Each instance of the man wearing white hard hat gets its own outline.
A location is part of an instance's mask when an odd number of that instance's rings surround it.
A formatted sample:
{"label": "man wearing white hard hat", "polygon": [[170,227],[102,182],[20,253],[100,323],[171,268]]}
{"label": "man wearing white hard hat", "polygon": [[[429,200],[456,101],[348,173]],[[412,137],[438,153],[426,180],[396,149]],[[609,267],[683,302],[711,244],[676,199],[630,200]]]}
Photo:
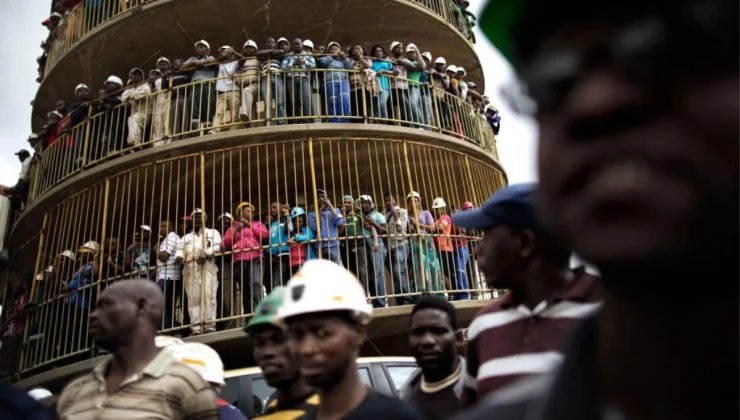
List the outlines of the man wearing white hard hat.
{"label": "man wearing white hard hat", "polygon": [[68,349],[73,351],[79,348],[88,346],[90,342],[87,336],[87,321],[89,313],[94,307],[96,295],[94,287],[84,287],[91,285],[98,277],[99,270],[98,257],[100,250],[100,245],[95,241],[87,241],[78,251],[80,269],[73,275],[71,280],[61,292],[71,292],[66,312],[68,328],[72,333],[68,342]]}
{"label": "man wearing white hard hat", "polygon": [[239,77],[237,80],[242,91],[241,104],[239,114],[240,120],[247,123],[255,118],[255,110],[253,106],[254,101],[257,100],[260,93],[260,85],[261,63],[257,56],[258,52],[258,47],[256,42],[250,39],[245,42],[242,49],[242,54],[243,58],[240,61],[240,68],[238,71]]}
{"label": "man wearing white hard hat", "polygon": [[[210,384],[216,394],[219,394],[221,390],[225,385],[225,378],[224,365],[218,353],[212,348],[205,344],[193,342],[194,343],[184,343],[168,346],[167,349],[175,358],[192,369],[200,375],[202,379]],[[221,420],[246,420],[246,417],[239,411],[240,410],[218,396],[217,403]]]}
{"label": "man wearing white hard hat", "polygon": [[458,82],[458,87],[459,91],[458,93],[459,97],[465,101],[467,100],[467,95],[468,89],[467,82],[462,80],[467,74],[463,67],[457,67],[455,77]]}
{"label": "man wearing white hard hat", "polygon": [[399,108],[399,114],[389,117],[395,119],[399,119],[405,122],[403,125],[408,127],[412,126],[408,122],[412,121],[412,114],[410,102],[410,98],[408,76],[408,72],[416,68],[409,59],[403,56],[403,45],[400,41],[395,41],[390,45],[391,51],[390,60],[393,66],[393,71],[397,73],[396,77],[391,78],[390,114],[395,113],[395,107]]}
{"label": "man wearing white hard hat", "polygon": [[206,81],[216,77],[217,65],[215,58],[210,53],[210,44],[204,40],[200,40],[194,44],[196,55],[191,57],[183,63],[180,69],[183,72],[192,72],[191,78],[192,82],[198,82],[188,87],[186,92],[188,104],[190,111],[190,117],[189,130],[195,131],[190,136],[197,135],[197,131],[202,124],[207,124],[212,118],[216,100],[215,81]]}
{"label": "man wearing white hard hat", "polygon": [[81,83],[76,86],[74,93],[76,98],[73,102],[71,102],[68,110],[68,114],[70,118],[70,127],[73,127],[82,122],[89,114],[89,105],[92,100],[91,91],[89,87],[83,83]]}
{"label": "man wearing white hard hat", "polygon": [[363,384],[357,370],[357,356],[366,339],[366,329],[372,317],[372,310],[362,287],[354,275],[340,266],[325,260],[311,260],[289,281],[284,301],[276,316],[285,322],[291,335],[294,348],[299,358],[301,374],[309,384],[319,390],[320,402],[316,418],[332,418],[377,419],[389,418],[401,420],[424,418],[415,409],[405,403],[372,390]]}
{"label": "man wearing white hard hat", "polygon": [[172,62],[166,57],[160,57],[156,62],[156,66],[161,76],[155,78],[153,86],[153,92],[158,92],[153,101],[151,132],[151,138],[154,142],[154,146],[162,145],[168,142],[167,140],[162,140],[165,135],[165,126],[167,110],[169,106],[168,101],[168,93],[162,86],[164,79],[169,77],[172,69]]}
{"label": "man wearing white hard hat", "polygon": [[157,254],[152,246],[151,239],[152,228],[148,225],[141,225],[138,231],[134,235],[133,243],[129,246],[125,252],[125,258],[124,263],[130,279],[155,279],[154,272],[149,270],[156,266]]}
{"label": "man wearing white hard hat", "polygon": [[432,97],[432,88],[433,84],[431,76],[432,71],[434,70],[432,62],[432,54],[429,52],[425,52],[420,55],[425,64],[425,71],[421,74],[419,82],[420,84],[421,102],[422,114],[421,112],[422,122],[425,126],[425,129],[430,130],[434,119],[434,115]]}
{"label": "man wearing white hard hat", "polygon": [[131,84],[123,93],[121,98],[123,103],[128,105],[130,111],[130,115],[127,120],[128,128],[128,133],[127,144],[129,147],[140,146],[145,140],[146,128],[151,116],[153,98],[150,94],[151,90],[149,83],[144,82],[145,74],[143,70],[139,68],[135,68],[130,71],[129,76]]}
{"label": "man wearing white hard hat", "polygon": [[[468,290],[468,282],[464,264],[461,268],[461,271],[456,270],[457,264],[457,258],[451,235],[453,227],[452,219],[448,213],[448,209],[445,201],[442,197],[438,197],[433,200],[432,208],[435,218],[435,231],[437,235],[433,238],[439,255],[442,271],[447,278],[450,284],[446,289],[461,290]],[[467,292],[449,294],[449,300],[469,300],[469,292]]]}
{"label": "man wearing white hard hat", "polygon": [[68,384],[62,392],[57,408],[60,419],[180,419],[185,420],[218,419],[217,396],[212,388],[201,376],[177,359],[168,348],[157,347],[156,333],[163,315],[164,297],[156,284],[149,280],[130,280],[111,283],[101,292],[95,311],[90,314],[90,333],[98,346],[111,352],[111,357],[103,359],[93,370]]}
{"label": "man wearing white hard hat", "polygon": [[408,69],[409,91],[410,110],[411,114],[409,116],[413,122],[419,124],[423,123],[426,119],[422,116],[423,110],[421,100],[421,89],[420,79],[426,69],[426,63],[421,53],[414,43],[409,43],[406,48],[406,54],[407,58],[411,63],[413,67]]}
{"label": "man wearing white hard hat", "polygon": [[[276,43],[274,37],[267,37],[264,46],[263,50],[258,51],[258,57],[261,61],[261,66],[263,73],[260,85],[260,94],[263,101],[265,101],[265,119],[270,119],[275,118],[272,113],[273,100],[275,102],[278,124],[285,124],[284,80],[279,72],[281,70],[282,58],[287,51],[279,47]],[[280,41],[284,40],[283,44],[287,44],[287,39],[281,37]],[[270,88],[270,94],[268,97],[268,85]],[[269,72],[269,83],[267,78]]]}
{"label": "man wearing white hard hat", "polygon": [[307,117],[311,115],[311,99],[310,72],[296,70],[312,70],[316,68],[316,62],[310,51],[309,53],[304,52],[305,47],[303,41],[299,38],[295,38],[292,42],[291,51],[282,59],[282,68],[287,71],[285,82],[287,103],[286,108],[288,117],[294,117],[291,123],[309,123],[309,119],[301,119],[296,117]]}
{"label": "man wearing white hard hat", "polygon": [[435,61],[434,67],[430,75],[434,89],[432,93],[435,102],[439,111],[440,123],[444,129],[450,130],[452,127],[452,119],[450,109],[447,103],[445,93],[449,90],[451,83],[451,79],[445,70],[447,63],[445,57],[438,57]]}
{"label": "man wearing white hard hat", "polygon": [[36,288],[37,292],[32,298],[34,299],[38,298],[42,301],[46,301],[59,293],[62,279],[70,277],[74,268],[75,260],[75,254],[70,250],[66,250],[56,256],[53,263],[49,266],[41,273],[37,274],[36,279],[38,283]]}
{"label": "man wearing white hard hat", "polygon": [[241,103],[241,95],[239,87],[235,82],[234,77],[240,67],[237,55],[233,48],[227,44],[219,48],[218,67],[218,71],[216,85],[216,92],[217,94],[215,116],[213,124],[213,129],[208,133],[217,133],[224,130],[236,128],[237,116]]}
{"label": "man wearing white hard hat", "polygon": [[183,264],[183,280],[188,303],[188,310],[192,324],[191,328],[194,335],[201,334],[203,331],[201,322],[206,333],[216,332],[216,296],[218,285],[218,267],[214,260],[215,254],[219,253],[222,240],[221,234],[217,230],[204,227],[208,217],[202,209],[196,208],[191,215],[193,226],[193,231],[188,233],[178,242],[176,252],[177,260]]}

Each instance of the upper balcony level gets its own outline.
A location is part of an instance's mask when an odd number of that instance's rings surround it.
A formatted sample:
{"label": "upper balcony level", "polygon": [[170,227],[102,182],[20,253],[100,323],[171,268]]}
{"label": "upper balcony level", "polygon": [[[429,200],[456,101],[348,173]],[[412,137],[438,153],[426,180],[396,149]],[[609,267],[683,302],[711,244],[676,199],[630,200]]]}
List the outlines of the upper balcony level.
{"label": "upper balcony level", "polygon": [[267,135],[299,138],[307,129],[330,131],[335,133],[363,130],[367,133],[390,132],[403,138],[410,138],[409,128],[425,131],[411,131],[415,136],[430,132],[428,142],[435,143],[430,133],[437,133],[498,161],[494,134],[475,97],[481,98],[473,89],[469,90],[469,101],[443,90],[439,79],[426,84],[388,74],[378,75],[355,68],[287,70],[263,73],[256,71],[179,84],[175,77],[143,82],[98,98],[83,102],[40,140],[37,146],[38,153],[31,168],[32,175],[28,205],[38,201],[48,192],[63,182],[98,165],[129,155],[134,158],[142,150],[173,143],[186,150],[195,137],[216,141],[227,131],[233,136]]}
{"label": "upper balcony level", "polygon": [[161,56],[188,58],[192,53],[192,44],[199,39],[207,39],[215,49],[221,45],[240,45],[247,39],[255,39],[260,45],[267,36],[310,39],[318,46],[334,41],[349,45],[361,44],[367,48],[376,43],[388,47],[392,41],[413,42],[423,51],[432,51],[435,56],[445,56],[447,61],[466,68],[470,79],[476,81],[483,91],[483,73],[472,46],[472,32],[465,16],[455,0],[379,0],[371,2],[360,0],[252,0],[245,1],[213,0],[205,2],[194,0],[85,0],[56,27],[46,61],[45,75],[34,102],[33,125],[35,132],[45,123],[45,113],[52,109],[57,99],[68,98],[72,88],[82,81],[95,86],[112,74],[121,73],[133,67],[154,68],[156,59]]}

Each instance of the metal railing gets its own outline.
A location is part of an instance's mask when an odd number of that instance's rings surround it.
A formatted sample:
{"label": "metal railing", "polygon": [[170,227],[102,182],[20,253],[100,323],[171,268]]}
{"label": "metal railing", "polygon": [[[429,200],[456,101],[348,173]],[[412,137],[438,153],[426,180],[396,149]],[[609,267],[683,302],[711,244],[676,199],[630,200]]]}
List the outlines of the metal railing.
{"label": "metal railing", "polygon": [[248,129],[252,127],[307,123],[354,123],[404,126],[445,134],[471,143],[497,156],[494,135],[484,116],[478,113],[474,106],[458,97],[432,86],[389,75],[378,75],[359,70],[337,69],[312,69],[308,70],[287,70],[262,73],[257,71],[187,83],[171,87],[171,78],[158,80],[165,87],[151,92],[150,81],[87,103],[87,118],[61,134],[41,151],[31,167],[32,176],[28,204],[64,180],[96,164],[132,152],[210,133]]}
{"label": "metal railing", "polygon": [[[400,139],[338,138],[308,139],[251,144],[234,148],[197,153],[144,164],[111,177],[78,192],[47,210],[40,231],[39,248],[30,299],[40,304],[27,318],[20,372],[27,373],[88,358],[97,351],[86,329],[98,295],[111,283],[133,278],[157,281],[165,294],[167,307],[161,325],[162,333],[184,335],[239,328],[250,316],[256,303],[275,286],[285,283],[306,258],[335,259],[355,273],[375,307],[413,304],[421,294],[433,294],[453,300],[480,299],[490,296],[475,263],[474,249],[480,236],[453,228],[448,219],[466,200],[478,205],[506,183],[501,172],[489,163],[443,146]],[[395,219],[385,206],[390,197],[400,206]],[[443,209],[431,209],[431,202],[438,196],[447,202]],[[206,231],[198,236],[191,235],[200,216]],[[365,204],[360,195],[372,196],[378,215]],[[204,209],[205,217],[192,214],[195,208]],[[370,216],[380,228],[361,221]]]}
{"label": "metal railing", "polygon": [[[74,8],[64,19],[55,30],[45,67],[44,75],[48,75],[50,71],[66,53],[92,30],[123,13],[135,10],[145,4],[156,2],[158,0],[97,0],[93,1],[87,0]],[[465,18],[453,0],[402,0],[424,7],[458,30],[469,42],[473,42],[473,32]]]}

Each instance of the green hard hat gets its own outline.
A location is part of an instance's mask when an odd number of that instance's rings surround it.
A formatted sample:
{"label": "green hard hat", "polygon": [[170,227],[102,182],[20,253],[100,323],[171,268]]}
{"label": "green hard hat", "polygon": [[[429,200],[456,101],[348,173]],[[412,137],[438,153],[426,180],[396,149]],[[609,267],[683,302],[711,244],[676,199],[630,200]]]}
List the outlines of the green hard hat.
{"label": "green hard hat", "polygon": [[275,320],[277,314],[278,308],[282,305],[286,289],[285,287],[281,286],[276,288],[264,299],[258,304],[254,313],[248,324],[244,327],[244,331],[249,334],[254,327],[262,325],[276,325]]}
{"label": "green hard hat", "polygon": [[524,4],[524,0],[489,0],[484,7],[478,20],[478,26],[491,42],[502,54],[507,60],[514,64],[512,34],[513,27],[522,15]]}

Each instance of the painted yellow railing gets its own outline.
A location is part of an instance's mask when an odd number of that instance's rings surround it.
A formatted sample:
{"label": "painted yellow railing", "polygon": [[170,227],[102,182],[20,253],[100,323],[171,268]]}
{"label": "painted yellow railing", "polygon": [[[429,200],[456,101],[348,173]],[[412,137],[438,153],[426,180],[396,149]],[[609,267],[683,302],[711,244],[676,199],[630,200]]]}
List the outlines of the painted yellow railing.
{"label": "painted yellow railing", "polygon": [[[45,68],[46,75],[66,53],[91,31],[122,14],[139,8],[146,4],[152,3],[159,0],[86,0],[72,10],[56,29],[54,35],[48,55]],[[435,14],[441,19],[455,28],[469,41],[473,43],[473,33],[465,17],[458,11],[458,7],[453,0],[403,0],[423,7]]]}
{"label": "painted yellow railing", "polygon": [[[93,100],[87,104],[87,118],[58,137],[39,154],[31,169],[32,177],[29,198],[29,203],[62,181],[96,164],[135,151],[212,133],[249,129],[253,127],[293,124],[328,123],[349,123],[405,126],[445,134],[473,144],[496,155],[495,137],[484,117],[469,103],[456,96],[430,86],[389,75],[375,76],[356,70],[308,70],[247,73],[193,82],[169,88],[170,79],[159,80],[165,87],[150,93],[149,81],[139,85],[139,91],[133,88],[108,96],[108,101]],[[381,87],[381,78],[385,78],[390,89],[380,90],[368,86]]]}
{"label": "painted yellow railing", "polygon": [[[26,374],[88,358],[97,351],[87,329],[96,297],[112,282],[134,278],[158,281],[165,294],[167,307],[160,330],[167,334],[185,335],[238,328],[250,317],[256,302],[274,286],[284,283],[299,264],[298,249],[321,258],[334,258],[355,273],[375,307],[412,304],[422,294],[434,294],[454,300],[477,299],[491,295],[477,269],[474,253],[479,234],[443,227],[441,222],[468,202],[478,205],[506,183],[501,172],[487,160],[477,160],[467,154],[438,145],[401,139],[339,138],[328,137],[253,144],[180,156],[156,162],[147,162],[94,184],[48,208],[41,227],[33,282],[26,281],[29,300],[39,304],[26,318],[19,370]],[[209,233],[200,237],[207,251],[202,265],[182,240],[184,265],[176,263],[177,241],[194,230],[195,217],[201,217]],[[291,218],[293,229],[276,238],[277,220]],[[385,229],[374,232],[360,220],[370,215]],[[401,228],[390,217],[388,205],[396,202]],[[370,206],[358,198],[368,194],[382,217],[371,213]],[[444,207],[432,210],[431,203],[438,196],[446,202]],[[193,273],[210,276],[201,289]],[[318,209],[323,207],[320,228],[312,222]],[[254,238],[235,243],[237,229],[241,238]],[[193,214],[194,209],[202,209],[206,215]],[[160,249],[171,253],[158,256]]]}

